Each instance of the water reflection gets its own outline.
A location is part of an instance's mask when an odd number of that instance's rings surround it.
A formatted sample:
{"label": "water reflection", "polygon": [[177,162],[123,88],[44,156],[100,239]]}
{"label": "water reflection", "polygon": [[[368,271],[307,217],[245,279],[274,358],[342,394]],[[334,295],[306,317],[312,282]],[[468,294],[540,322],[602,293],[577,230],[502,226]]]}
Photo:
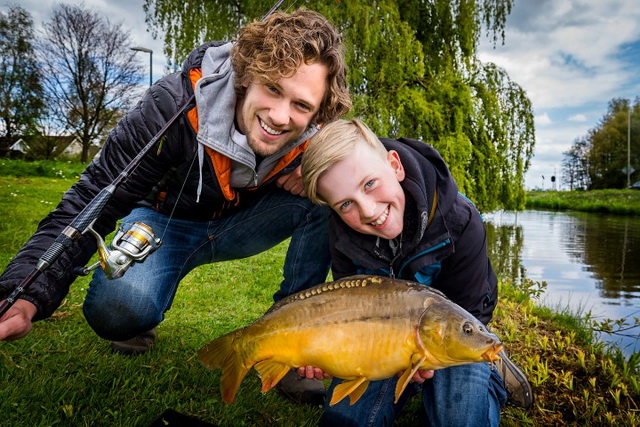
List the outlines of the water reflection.
{"label": "water reflection", "polygon": [[[543,302],[552,307],[562,309],[569,307],[574,312],[589,312],[600,318],[631,318],[640,316],[640,230],[640,218],[571,212],[557,212],[528,210],[520,213],[498,212],[485,215],[489,244],[489,252],[496,271],[500,277],[520,278],[524,276],[537,281],[546,281],[548,285]],[[626,353],[640,350],[636,328],[634,337],[602,337],[609,341],[618,342]]]}

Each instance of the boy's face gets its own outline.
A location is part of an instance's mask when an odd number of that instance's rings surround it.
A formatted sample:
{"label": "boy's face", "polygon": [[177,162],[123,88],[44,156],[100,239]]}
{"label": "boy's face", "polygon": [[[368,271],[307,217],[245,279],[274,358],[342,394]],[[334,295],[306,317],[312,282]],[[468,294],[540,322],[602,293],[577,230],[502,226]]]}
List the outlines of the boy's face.
{"label": "boy's face", "polygon": [[238,103],[236,107],[236,118],[239,130],[246,135],[249,145],[256,154],[265,157],[275,153],[290,142],[298,138],[307,128],[318,112],[325,95],[327,85],[328,67],[318,62],[310,65],[302,64],[294,75],[288,78],[282,78],[277,83],[269,84],[261,84],[254,82],[249,85],[244,96]]}
{"label": "boy's face", "polygon": [[402,232],[405,201],[405,195],[400,183],[405,177],[404,170],[396,151],[389,151],[386,158],[363,142],[357,144],[352,154],[334,165],[318,179],[318,193],[339,215],[345,223],[358,232],[377,236],[387,239],[393,239]]}

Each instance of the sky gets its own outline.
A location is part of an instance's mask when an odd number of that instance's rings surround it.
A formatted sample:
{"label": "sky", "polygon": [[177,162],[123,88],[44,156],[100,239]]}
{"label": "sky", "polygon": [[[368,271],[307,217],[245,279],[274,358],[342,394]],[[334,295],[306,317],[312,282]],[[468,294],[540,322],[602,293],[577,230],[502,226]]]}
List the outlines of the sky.
{"label": "sky", "polygon": [[[597,125],[607,111],[609,101],[614,98],[635,99],[640,93],[640,0],[514,0],[514,6],[506,24],[504,44],[500,42],[495,46],[489,38],[481,39],[478,57],[484,62],[492,62],[506,70],[512,80],[525,90],[533,105],[536,129],[536,147],[530,168],[525,177],[525,185],[528,189],[539,188],[552,189],[551,176],[557,176],[556,186],[561,178],[562,153],[568,150],[576,139],[584,136]],[[166,60],[162,52],[162,41],[152,37],[144,20],[143,0],[84,0],[83,4],[88,8],[106,17],[113,23],[121,23],[124,30],[130,32],[132,45],[153,49],[153,81],[162,76],[166,67]],[[60,2],[52,0],[0,0],[0,7],[5,11],[8,4],[19,4],[31,13],[37,26],[49,18],[53,5]],[[140,52],[142,64],[149,63],[148,54]],[[70,0],[66,3],[79,4],[79,0]]]}

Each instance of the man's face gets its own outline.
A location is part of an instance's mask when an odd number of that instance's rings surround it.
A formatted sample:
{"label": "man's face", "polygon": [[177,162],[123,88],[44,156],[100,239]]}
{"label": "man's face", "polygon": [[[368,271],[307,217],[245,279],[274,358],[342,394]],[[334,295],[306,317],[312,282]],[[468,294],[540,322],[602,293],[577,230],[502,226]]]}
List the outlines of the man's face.
{"label": "man's face", "polygon": [[345,223],[358,232],[377,236],[387,239],[392,239],[398,236],[403,228],[403,218],[405,203],[405,196],[400,183],[404,178],[404,171],[397,152],[391,151],[384,157],[361,141],[356,146],[352,154],[334,165],[318,179],[318,193],[339,215]]}
{"label": "man's face", "polygon": [[261,84],[253,82],[248,86],[245,96],[238,103],[236,107],[236,117],[239,129],[247,138],[249,145],[256,154],[265,157],[273,154],[290,142],[298,138],[307,128],[317,113],[324,97],[327,85],[328,68],[324,65],[317,63],[309,65],[302,64],[292,77],[280,79],[277,83]]}

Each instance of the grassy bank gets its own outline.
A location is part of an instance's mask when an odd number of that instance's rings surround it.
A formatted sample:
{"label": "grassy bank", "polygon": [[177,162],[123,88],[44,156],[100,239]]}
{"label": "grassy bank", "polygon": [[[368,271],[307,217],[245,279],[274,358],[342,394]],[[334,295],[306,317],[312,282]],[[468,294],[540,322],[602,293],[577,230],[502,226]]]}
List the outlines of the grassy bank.
{"label": "grassy bank", "polygon": [[[281,244],[272,250],[254,258],[202,267],[191,273],[181,284],[172,308],[159,328],[159,340],[151,352],[137,357],[121,357],[110,352],[108,343],[95,336],[82,317],[81,308],[89,278],[77,280],[62,306],[52,318],[38,323],[27,338],[13,342],[0,342],[0,426],[147,426],[168,408],[223,426],[283,425],[292,426],[316,425],[321,413],[320,409],[293,404],[273,392],[261,396],[258,377],[252,373],[245,379],[233,404],[226,407],[219,394],[219,373],[208,370],[198,363],[194,354],[205,343],[221,334],[245,325],[261,315],[270,306],[271,296],[277,288],[287,245]],[[584,322],[565,314],[558,314],[534,304],[540,284],[527,282],[518,286],[506,280],[501,284],[501,297],[492,327],[503,339],[514,360],[527,372],[536,393],[536,404],[529,412],[509,407],[503,410],[503,426],[609,425],[640,425],[640,387],[637,356],[627,362],[619,353],[609,352],[594,341]],[[59,200],[62,193],[74,180],[51,178],[0,178],[0,267],[4,267],[36,227],[38,222]],[[420,401],[414,398],[398,420],[400,426],[416,425],[420,420]]]}
{"label": "grassy bank", "polygon": [[528,192],[526,204],[527,208],[571,210],[628,215],[640,215],[640,191],[636,190],[596,190],[592,191],[536,191]]}

